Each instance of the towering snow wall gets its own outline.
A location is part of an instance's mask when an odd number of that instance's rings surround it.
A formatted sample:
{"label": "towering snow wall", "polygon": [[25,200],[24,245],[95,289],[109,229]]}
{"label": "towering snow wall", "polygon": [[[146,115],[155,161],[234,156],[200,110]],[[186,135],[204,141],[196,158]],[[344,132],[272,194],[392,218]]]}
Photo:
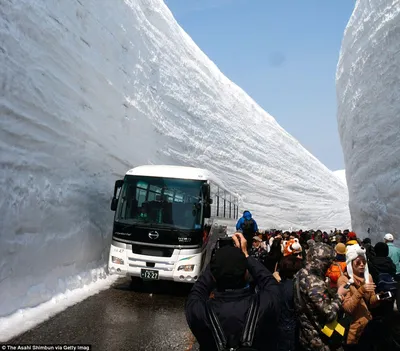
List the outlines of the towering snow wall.
{"label": "towering snow wall", "polygon": [[90,271],[104,264],[111,239],[112,213],[109,208],[114,182],[130,168],[139,164],[160,163],[205,167],[216,173],[233,190],[243,195],[243,207],[252,210],[261,227],[347,227],[350,223],[346,189],[343,183],[286,132],[242,90],[226,78],[178,25],[164,3],[159,0],[78,0],[64,1],[8,0],[0,5],[0,65],[1,69],[0,120],[0,144],[1,162],[0,185],[0,241],[0,316],[9,314],[21,307],[33,306],[68,288],[73,288],[98,277],[98,271]]}
{"label": "towering snow wall", "polygon": [[338,119],[341,141],[345,158],[347,182],[349,188],[350,208],[353,229],[363,235],[371,228],[371,236],[376,241],[381,240],[385,233],[390,232],[400,239],[400,142],[400,0],[358,0],[345,32],[337,72]]}

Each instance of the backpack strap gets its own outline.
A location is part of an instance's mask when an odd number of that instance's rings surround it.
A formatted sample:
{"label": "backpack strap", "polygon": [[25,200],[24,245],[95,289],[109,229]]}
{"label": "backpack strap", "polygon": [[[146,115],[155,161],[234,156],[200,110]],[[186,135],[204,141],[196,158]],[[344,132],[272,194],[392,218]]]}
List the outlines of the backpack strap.
{"label": "backpack strap", "polygon": [[225,335],[217,317],[211,305],[211,299],[209,299],[206,303],[206,313],[210,322],[212,326],[212,331],[213,335],[217,348],[218,351],[222,351],[226,349],[227,347],[227,341]]}
{"label": "backpack strap", "polygon": [[253,343],[254,336],[256,327],[257,325],[259,314],[260,301],[260,297],[258,293],[256,293],[253,297],[251,306],[250,307],[246,320],[241,340],[240,342],[242,347],[251,347]]}
{"label": "backpack strap", "polygon": [[[251,347],[253,342],[254,336],[259,314],[259,294],[255,294],[252,300],[251,305],[247,314],[246,321],[244,327],[242,336],[240,342],[241,346]],[[211,323],[212,327],[212,331],[216,344],[218,351],[222,351],[227,349],[227,340],[219,321],[212,307],[210,298],[206,303],[206,309],[207,315]]]}

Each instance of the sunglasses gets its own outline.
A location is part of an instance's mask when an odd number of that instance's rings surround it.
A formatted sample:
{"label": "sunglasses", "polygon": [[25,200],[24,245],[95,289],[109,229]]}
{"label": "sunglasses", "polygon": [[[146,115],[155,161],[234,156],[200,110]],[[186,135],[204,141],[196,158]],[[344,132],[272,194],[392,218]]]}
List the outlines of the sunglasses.
{"label": "sunglasses", "polygon": [[365,266],[366,265],[366,261],[364,260],[355,260],[354,263],[356,266],[360,266],[361,264]]}

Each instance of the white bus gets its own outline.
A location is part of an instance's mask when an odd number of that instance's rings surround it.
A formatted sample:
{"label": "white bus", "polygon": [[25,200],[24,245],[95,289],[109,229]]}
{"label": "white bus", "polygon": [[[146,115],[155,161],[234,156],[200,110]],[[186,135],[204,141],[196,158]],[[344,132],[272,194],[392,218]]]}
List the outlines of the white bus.
{"label": "white bus", "polygon": [[174,166],[148,165],[134,168],[128,171],[123,179],[115,181],[114,194],[111,204],[111,210],[115,211],[112,240],[108,264],[110,274],[117,274],[151,280],[169,280],[180,282],[194,283],[210,260],[212,251],[218,238],[234,231],[239,212],[237,196],[227,191],[219,180],[209,171],[197,168]]}

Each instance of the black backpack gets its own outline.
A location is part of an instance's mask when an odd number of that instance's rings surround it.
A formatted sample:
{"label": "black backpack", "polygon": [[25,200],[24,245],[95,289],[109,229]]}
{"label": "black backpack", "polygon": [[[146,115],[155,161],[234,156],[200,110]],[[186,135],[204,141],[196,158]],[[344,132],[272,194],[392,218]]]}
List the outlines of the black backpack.
{"label": "black backpack", "polygon": [[252,237],[254,234],[255,233],[254,228],[254,221],[251,217],[251,219],[245,219],[243,225],[243,236],[244,234],[245,238],[247,237]]}
{"label": "black backpack", "polygon": [[212,331],[217,348],[218,351],[258,351],[252,347],[254,336],[259,314],[259,294],[254,294],[251,305],[247,315],[241,339],[240,340],[239,345],[235,347],[231,347],[228,343],[218,319],[213,309],[211,304],[211,300],[207,300],[206,309],[207,315],[212,326]]}
{"label": "black backpack", "polygon": [[397,289],[397,283],[392,276],[388,273],[379,273],[378,277],[378,281],[376,285],[376,291],[379,292],[388,292],[386,291],[395,292]]}

